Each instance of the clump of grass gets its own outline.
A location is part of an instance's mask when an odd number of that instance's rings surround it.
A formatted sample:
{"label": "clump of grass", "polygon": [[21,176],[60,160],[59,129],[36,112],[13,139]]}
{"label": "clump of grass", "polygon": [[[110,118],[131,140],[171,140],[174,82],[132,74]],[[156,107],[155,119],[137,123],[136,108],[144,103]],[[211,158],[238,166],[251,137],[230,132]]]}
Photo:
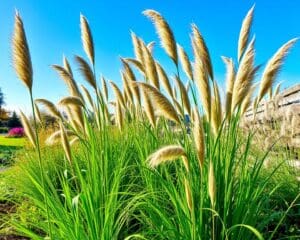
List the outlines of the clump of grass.
{"label": "clump of grass", "polygon": [[[262,232],[269,222],[260,223],[265,205],[278,186],[266,187],[276,170],[271,171],[265,179],[259,179],[267,153],[262,156],[252,155],[253,132],[240,132],[240,120],[246,108],[252,104],[252,93],[255,88],[253,82],[258,69],[254,64],[254,39],[248,43],[253,13],[253,7],[246,17],[242,26],[238,49],[238,67],[236,71],[232,58],[223,58],[227,68],[227,80],[226,101],[223,107],[218,86],[214,79],[213,67],[205,40],[196,25],[192,24],[192,44],[194,56],[193,65],[182,47],[178,46],[170,26],[160,13],[150,9],[144,12],[154,23],[163,47],[176,66],[175,82],[179,88],[178,93],[170,81],[167,72],[155,58],[151,50],[153,43],[147,44],[132,32],[135,58],[121,58],[123,68],[121,72],[124,92],[114,81],[110,81],[111,89],[107,87],[105,78],[101,77],[102,89],[98,86],[95,67],[95,48],[91,31],[86,18],[80,15],[82,44],[90,63],[80,56],[74,57],[85,80],[94,90],[90,93],[85,86],[81,87],[85,100],[77,85],[69,62],[63,57],[63,66],[56,65],[52,66],[67,85],[70,95],[60,100],[58,105],[64,107],[67,118],[56,105],[44,99],[37,99],[36,103],[44,105],[49,112],[58,119],[60,128],[49,137],[47,142],[52,146],[41,146],[36,125],[32,129],[26,117],[22,116],[27,135],[38,152],[39,171],[37,171],[36,155],[30,152],[25,163],[17,164],[24,173],[21,178],[14,178],[19,190],[31,205],[38,209],[38,219],[13,220],[14,227],[23,235],[35,239],[48,236],[52,239],[198,239],[263,239]],[[32,73],[29,52],[21,19],[17,14],[14,41],[14,58],[17,74],[29,89],[32,103]],[[270,60],[261,82],[263,87],[257,99],[259,102],[271,85],[289,49],[296,40],[292,40]],[[190,99],[189,87],[185,87],[179,72],[177,49],[183,70],[189,79],[194,105]],[[146,81],[137,81],[136,72],[131,69],[131,65],[135,66]],[[180,158],[183,164],[164,164]],[[115,98],[110,102],[108,90],[113,90]],[[185,123],[185,112],[191,117],[191,122]],[[114,113],[109,113],[108,103],[114,107]],[[278,226],[269,236],[274,236]],[[166,96],[160,85],[165,88]]]}

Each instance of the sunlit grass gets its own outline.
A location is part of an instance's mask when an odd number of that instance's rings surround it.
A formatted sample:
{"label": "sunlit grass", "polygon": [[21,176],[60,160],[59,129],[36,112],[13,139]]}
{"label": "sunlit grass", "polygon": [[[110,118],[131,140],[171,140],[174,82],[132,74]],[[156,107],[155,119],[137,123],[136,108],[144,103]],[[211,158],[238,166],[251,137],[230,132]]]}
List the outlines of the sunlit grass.
{"label": "sunlit grass", "polygon": [[1,146],[5,146],[18,147],[23,147],[26,143],[26,138],[9,138],[4,136],[0,136],[0,149],[1,147]]}

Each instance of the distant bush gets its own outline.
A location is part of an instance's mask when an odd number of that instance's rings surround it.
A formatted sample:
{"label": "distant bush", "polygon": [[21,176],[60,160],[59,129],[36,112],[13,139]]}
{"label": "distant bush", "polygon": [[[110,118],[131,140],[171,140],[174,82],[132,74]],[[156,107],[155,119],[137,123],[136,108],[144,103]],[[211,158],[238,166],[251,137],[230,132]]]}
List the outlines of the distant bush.
{"label": "distant bush", "polygon": [[18,127],[10,129],[8,133],[8,137],[16,137],[14,138],[19,137],[23,137],[24,135],[24,129],[20,127]]}
{"label": "distant bush", "polygon": [[10,128],[4,127],[0,127],[0,134],[4,134],[3,133],[5,134],[8,133],[9,129]]}

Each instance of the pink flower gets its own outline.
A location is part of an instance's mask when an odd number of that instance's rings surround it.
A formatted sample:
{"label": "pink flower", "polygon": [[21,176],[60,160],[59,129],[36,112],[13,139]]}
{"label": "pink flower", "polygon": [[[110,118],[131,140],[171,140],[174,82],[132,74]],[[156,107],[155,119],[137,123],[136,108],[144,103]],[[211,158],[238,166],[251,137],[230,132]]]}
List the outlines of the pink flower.
{"label": "pink flower", "polygon": [[24,129],[21,127],[18,127],[10,129],[8,133],[8,137],[23,137],[24,135]]}

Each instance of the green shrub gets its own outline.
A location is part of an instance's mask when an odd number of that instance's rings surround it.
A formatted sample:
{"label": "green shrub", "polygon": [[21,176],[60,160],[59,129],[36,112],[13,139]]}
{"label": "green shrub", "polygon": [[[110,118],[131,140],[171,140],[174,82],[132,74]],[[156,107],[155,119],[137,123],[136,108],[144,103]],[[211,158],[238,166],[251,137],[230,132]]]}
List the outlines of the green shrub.
{"label": "green shrub", "polygon": [[9,130],[9,128],[7,127],[0,127],[0,134],[7,134]]}

